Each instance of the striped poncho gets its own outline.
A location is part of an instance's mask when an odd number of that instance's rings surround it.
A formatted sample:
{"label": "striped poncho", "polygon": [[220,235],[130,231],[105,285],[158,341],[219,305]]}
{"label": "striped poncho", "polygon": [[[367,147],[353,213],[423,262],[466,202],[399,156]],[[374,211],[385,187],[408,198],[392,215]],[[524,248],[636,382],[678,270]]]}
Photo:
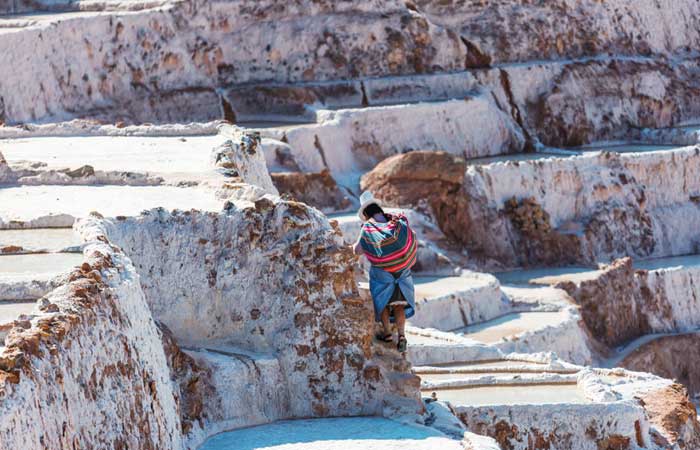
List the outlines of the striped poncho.
{"label": "striped poncho", "polygon": [[398,272],[410,268],[415,264],[417,251],[417,243],[415,234],[409,226],[406,216],[402,214],[384,214],[388,220],[387,224],[373,221],[368,221],[363,224],[362,228],[361,245],[364,252],[371,265],[392,273]]}

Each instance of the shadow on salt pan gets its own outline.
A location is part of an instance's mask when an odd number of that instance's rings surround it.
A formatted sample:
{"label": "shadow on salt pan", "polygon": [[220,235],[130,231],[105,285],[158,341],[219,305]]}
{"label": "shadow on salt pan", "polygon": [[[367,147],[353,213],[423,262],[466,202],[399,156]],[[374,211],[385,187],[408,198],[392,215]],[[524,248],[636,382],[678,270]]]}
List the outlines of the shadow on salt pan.
{"label": "shadow on salt pan", "polygon": [[671,145],[643,144],[633,144],[595,145],[596,144],[583,147],[578,147],[574,150],[587,151],[604,151],[620,153],[638,153],[669,150],[680,148],[683,146]]}
{"label": "shadow on salt pan", "polygon": [[560,154],[556,153],[539,152],[535,153],[518,153],[495,156],[486,157],[472,158],[467,160],[467,165],[486,165],[495,163],[534,161],[549,158],[561,158],[575,155],[575,152],[571,152],[571,155]]}
{"label": "shadow on salt pan", "polygon": [[633,265],[635,269],[654,270],[677,267],[683,267],[688,268],[700,266],[700,255],[688,255],[686,256],[679,256],[659,258],[644,260],[634,260]]}
{"label": "shadow on salt pan", "polygon": [[573,266],[571,267],[555,267],[531,269],[522,269],[503,272],[497,272],[493,274],[499,281],[502,285],[529,286],[533,281],[538,279],[578,274],[593,273],[595,269],[588,267]]}
{"label": "shadow on salt pan", "polygon": [[391,420],[375,417],[364,417],[360,418],[341,418],[281,421],[272,424],[237,430],[216,435],[205,442],[199,450],[361,450],[427,450],[432,449],[457,450],[462,448],[459,442],[448,438],[436,430],[422,426],[402,424]]}

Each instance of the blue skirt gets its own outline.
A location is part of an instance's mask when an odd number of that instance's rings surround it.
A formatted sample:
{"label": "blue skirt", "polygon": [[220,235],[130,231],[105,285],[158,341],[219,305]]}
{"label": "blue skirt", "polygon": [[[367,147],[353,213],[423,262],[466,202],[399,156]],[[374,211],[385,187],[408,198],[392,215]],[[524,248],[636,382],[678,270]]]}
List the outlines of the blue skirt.
{"label": "blue skirt", "polygon": [[[381,312],[386,308],[394,294],[395,289],[400,289],[401,293],[409,305],[405,308],[406,319],[412,317],[415,313],[415,299],[413,279],[410,270],[404,270],[397,278],[391,273],[372,266],[369,272],[369,280],[370,290],[373,300],[376,321],[380,321]],[[393,323],[394,320],[393,314],[390,318]]]}

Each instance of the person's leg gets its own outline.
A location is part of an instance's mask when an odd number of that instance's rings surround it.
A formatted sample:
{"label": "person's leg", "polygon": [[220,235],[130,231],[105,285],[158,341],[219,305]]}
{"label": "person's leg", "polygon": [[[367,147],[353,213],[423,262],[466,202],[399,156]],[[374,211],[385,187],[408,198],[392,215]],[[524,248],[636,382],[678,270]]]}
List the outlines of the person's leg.
{"label": "person's leg", "polygon": [[404,306],[395,306],[394,309],[395,322],[397,326],[398,332],[398,342],[397,349],[401,352],[405,352],[407,345],[407,341],[405,337],[405,325],[406,321],[405,310]]}
{"label": "person's leg", "polygon": [[388,306],[383,309],[383,310],[380,317],[383,327],[383,331],[385,335],[390,335],[391,333],[391,328],[390,317],[389,308]]}
{"label": "person's leg", "polygon": [[397,327],[399,336],[405,336],[405,325],[406,321],[405,310],[404,306],[395,306],[394,309],[395,322]]}

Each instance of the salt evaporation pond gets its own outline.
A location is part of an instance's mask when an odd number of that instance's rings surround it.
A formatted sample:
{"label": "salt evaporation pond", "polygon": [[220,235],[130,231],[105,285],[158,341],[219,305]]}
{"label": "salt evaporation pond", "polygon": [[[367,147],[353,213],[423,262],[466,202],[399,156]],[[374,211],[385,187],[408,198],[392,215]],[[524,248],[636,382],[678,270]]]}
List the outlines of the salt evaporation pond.
{"label": "salt evaporation pond", "polygon": [[199,450],[432,450],[436,449],[447,450],[463,450],[459,441],[450,439],[434,429],[415,425],[409,425],[378,417],[360,417],[358,418],[340,418],[282,421],[260,426],[236,430],[215,435],[204,443]]}
{"label": "salt evaporation pond", "polygon": [[71,247],[76,247],[80,245],[81,241],[79,235],[70,228],[36,228],[34,229],[22,229],[0,230],[0,247],[13,246],[18,246],[24,249],[36,250],[59,251]]}
{"label": "salt evaporation pond", "polygon": [[82,265],[83,259],[83,255],[80,253],[42,253],[38,254],[14,255],[4,255],[0,256],[0,280],[7,279],[19,279],[30,278],[37,275],[43,275],[52,274],[57,275],[68,271],[74,267]]}
{"label": "salt evaporation pond", "polygon": [[466,337],[485,343],[495,343],[500,341],[504,338],[515,336],[524,332],[537,330],[549,326],[557,325],[566,319],[566,313],[562,311],[555,312],[533,312],[513,313],[485,322],[458,329],[453,331],[455,333],[462,333]]}
{"label": "salt evaporation pond", "polygon": [[481,387],[450,389],[429,389],[423,392],[425,396],[435,391],[439,400],[449,401],[456,406],[514,405],[540,404],[587,403],[587,401],[581,393],[576,384],[540,385],[531,384],[527,385],[508,386],[498,385]]}

